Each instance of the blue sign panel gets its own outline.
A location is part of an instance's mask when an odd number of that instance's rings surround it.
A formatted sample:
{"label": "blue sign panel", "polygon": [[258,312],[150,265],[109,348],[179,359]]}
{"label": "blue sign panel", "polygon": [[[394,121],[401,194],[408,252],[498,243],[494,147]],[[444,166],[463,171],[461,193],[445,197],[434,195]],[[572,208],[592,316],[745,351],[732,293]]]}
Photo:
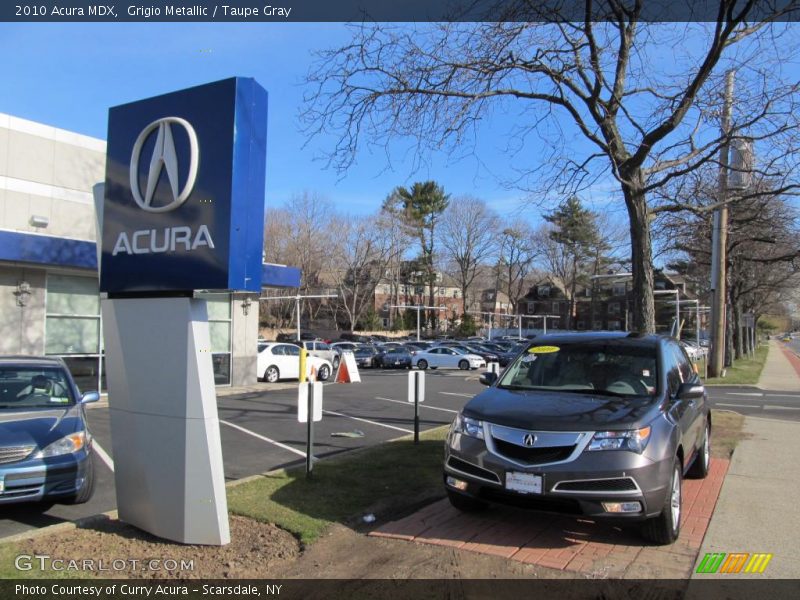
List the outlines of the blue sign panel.
{"label": "blue sign panel", "polygon": [[233,78],[112,108],[109,117],[100,291],[112,294],[163,294],[203,289],[261,291],[266,149],[267,93],[254,79]]}

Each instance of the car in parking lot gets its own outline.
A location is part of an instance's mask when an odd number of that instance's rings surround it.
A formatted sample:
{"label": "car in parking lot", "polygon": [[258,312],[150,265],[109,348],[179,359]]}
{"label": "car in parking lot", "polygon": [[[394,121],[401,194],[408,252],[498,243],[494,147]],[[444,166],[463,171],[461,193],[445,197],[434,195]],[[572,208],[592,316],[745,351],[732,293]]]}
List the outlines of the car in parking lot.
{"label": "car in parking lot", "polygon": [[382,348],[373,360],[373,366],[383,368],[406,368],[410,369],[412,365],[412,355],[408,349],[402,346]]}
{"label": "car in parking lot", "polygon": [[309,356],[314,356],[330,362],[334,371],[338,368],[341,358],[340,353],[335,350],[325,342],[321,340],[316,340],[314,341],[303,341],[299,344],[304,348],[305,348]]}
{"label": "car in parking lot", "polygon": [[682,347],[673,339],[659,336],[605,332],[599,333],[549,335],[537,339],[498,377],[493,372],[481,375],[481,382],[491,387],[468,402],[457,416],[447,436],[444,469],[445,488],[452,505],[463,510],[475,510],[496,502],[596,519],[617,519],[624,523],[640,523],[645,537],[656,544],[671,544],[680,533],[683,502],[682,481],[684,475],[702,478],[708,473],[710,457],[711,418],[706,391]]}
{"label": "car in parking lot", "polygon": [[[278,343],[259,343],[257,359],[257,378],[273,384],[284,379],[299,379],[300,370],[299,365],[300,348],[296,344]],[[333,370],[332,362],[308,354],[306,361],[306,377],[311,377],[312,371],[318,381],[324,381],[329,378]]]}
{"label": "car in parking lot", "polygon": [[354,352],[355,361],[358,368],[371,368],[375,366],[374,361],[375,357],[379,354],[379,350],[372,345],[364,344],[358,347]]}
{"label": "car in parking lot", "polygon": [[486,366],[486,361],[480,356],[447,346],[437,346],[425,351],[416,353],[413,358],[413,365],[420,369],[435,368],[457,368],[463,370],[482,368]]}
{"label": "car in parking lot", "polygon": [[62,360],[56,358],[16,357],[2,357],[0,361],[0,505],[25,502],[49,501],[72,504],[84,503],[92,498],[95,482],[93,439],[86,422],[85,405],[99,400],[99,394],[94,390],[81,395],[68,369]]}

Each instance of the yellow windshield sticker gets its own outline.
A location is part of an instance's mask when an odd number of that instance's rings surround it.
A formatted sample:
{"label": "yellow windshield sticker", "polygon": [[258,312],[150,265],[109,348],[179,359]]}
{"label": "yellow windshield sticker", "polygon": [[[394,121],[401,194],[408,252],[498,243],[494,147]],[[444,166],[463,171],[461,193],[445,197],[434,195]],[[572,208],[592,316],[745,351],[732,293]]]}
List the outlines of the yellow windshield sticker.
{"label": "yellow windshield sticker", "polygon": [[555,346],[537,346],[529,348],[528,353],[538,354],[553,353],[560,351],[560,348]]}

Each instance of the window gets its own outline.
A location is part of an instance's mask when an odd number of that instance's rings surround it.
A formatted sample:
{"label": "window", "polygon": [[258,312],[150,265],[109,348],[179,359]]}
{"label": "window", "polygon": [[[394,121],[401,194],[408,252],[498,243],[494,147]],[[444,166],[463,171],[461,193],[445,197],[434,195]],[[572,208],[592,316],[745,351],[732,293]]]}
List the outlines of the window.
{"label": "window", "polygon": [[579,320],[578,322],[577,320],[577,329],[582,330],[586,329],[585,328],[585,323],[583,320]]}
{"label": "window", "polygon": [[453,298],[458,298],[459,296],[459,291],[458,289],[454,289],[453,292]]}
{"label": "window", "polygon": [[541,285],[537,287],[537,295],[540,297],[549,297],[550,295],[550,286],[548,285]]}
{"label": "window", "polygon": [[627,287],[626,283],[614,283],[612,287],[612,291],[613,295],[625,295],[626,293]]}
{"label": "window", "polygon": [[528,302],[527,303],[527,313],[530,314],[534,314],[535,312],[535,302],[530,301]]}
{"label": "window", "polygon": [[603,322],[598,320],[595,320],[593,323],[593,329],[596,330],[602,330],[603,328]]}
{"label": "window", "polygon": [[609,330],[614,331],[620,331],[621,329],[621,325],[620,321],[616,320],[612,320],[610,321],[609,322]]}
{"label": "window", "polygon": [[616,302],[612,302],[608,304],[608,314],[611,315],[616,315],[620,314],[620,303]]}
{"label": "window", "polygon": [[105,389],[104,379],[98,380],[101,370],[100,308],[98,280],[94,277],[85,277],[48,274],[46,286],[45,354],[62,356],[80,389],[90,390]]}
{"label": "window", "polygon": [[560,302],[554,302],[552,303],[552,307],[551,309],[554,314],[559,314],[561,309],[561,305]]}
{"label": "window", "polygon": [[231,307],[230,293],[198,293],[196,298],[206,299],[214,376],[216,385],[223,385],[230,384],[231,370]]}

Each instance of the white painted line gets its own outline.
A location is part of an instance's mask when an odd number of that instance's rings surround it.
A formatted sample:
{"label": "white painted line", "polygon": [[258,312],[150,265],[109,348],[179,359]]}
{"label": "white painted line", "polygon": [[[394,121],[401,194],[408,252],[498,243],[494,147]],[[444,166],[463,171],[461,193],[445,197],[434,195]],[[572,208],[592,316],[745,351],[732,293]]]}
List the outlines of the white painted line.
{"label": "white painted line", "polygon": [[764,410],[800,410],[800,407],[791,407],[775,405],[765,405],[763,406]]}
{"label": "white painted line", "polygon": [[796,399],[800,400],[800,395],[796,394],[793,395],[789,394],[765,394],[765,397],[770,398],[785,398]]}
{"label": "white painted line", "polygon": [[100,458],[111,471],[114,472],[114,462],[104,449],[99,444],[95,438],[93,444],[94,450]]}
{"label": "white painted line", "polygon": [[383,427],[399,431],[406,433],[413,433],[413,431],[406,429],[370,420],[328,410],[323,410],[323,413],[325,413],[343,417],[362,422],[364,422]]}
{"label": "white painted line", "polygon": [[725,392],[725,395],[736,396],[745,396],[758,397],[762,397],[765,395],[762,393],[741,393],[729,392]]}
{"label": "white painted line", "polygon": [[[425,408],[433,410],[437,410],[445,412],[454,413],[454,414],[459,412],[455,410],[431,406],[424,402],[419,405],[421,408]],[[397,400],[381,397],[375,397],[375,399],[385,401],[397,403],[409,406],[413,404],[406,401]]]}
{"label": "white painted line", "polygon": [[224,420],[220,420],[219,422],[237,430],[274,445],[305,458],[307,454],[289,446],[276,441],[249,430],[240,426]]}
{"label": "white painted line", "polygon": [[760,408],[762,405],[742,404],[725,403],[717,402],[712,402],[713,406],[724,406],[740,408]]}
{"label": "white painted line", "polygon": [[475,396],[475,394],[456,393],[448,392],[437,392],[440,394],[454,396],[471,398]]}

